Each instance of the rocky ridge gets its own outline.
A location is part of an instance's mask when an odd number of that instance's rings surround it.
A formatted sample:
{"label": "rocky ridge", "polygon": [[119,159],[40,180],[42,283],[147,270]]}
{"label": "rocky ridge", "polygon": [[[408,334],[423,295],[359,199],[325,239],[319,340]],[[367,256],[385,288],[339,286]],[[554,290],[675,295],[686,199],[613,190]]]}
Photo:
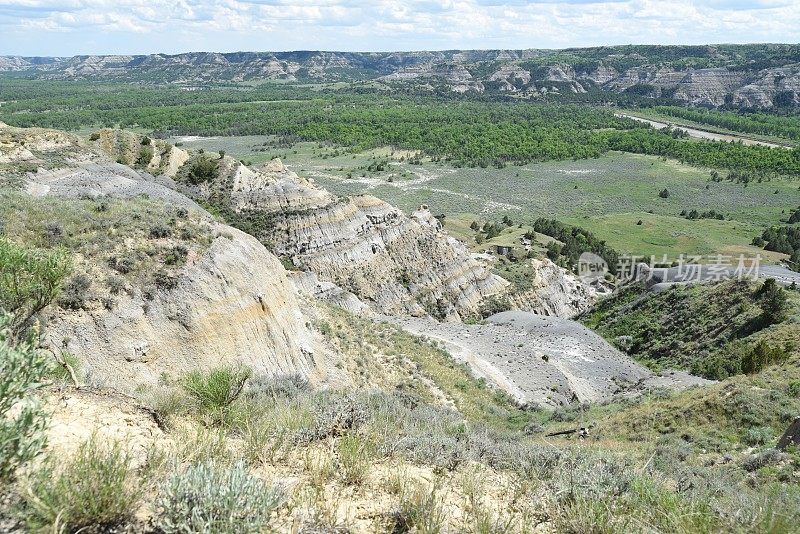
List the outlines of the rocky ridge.
{"label": "rocky ridge", "polygon": [[[29,172],[23,187],[32,197],[54,197],[134,200],[145,195],[172,210],[176,206],[190,210],[189,216],[210,240],[207,246],[189,248],[185,263],[159,287],[140,287],[130,282],[106,305],[85,304],[76,310],[52,309],[48,315],[43,345],[56,353],[79,354],[85,375],[93,382],[128,392],[142,384],[154,384],[166,377],[178,377],[194,369],[227,365],[246,365],[263,374],[299,374],[316,383],[326,379],[324,349],[309,329],[295,290],[279,260],[255,238],[231,227],[214,222],[210,215],[189,199],[166,186],[169,182],[112,162],[82,144],[77,138],[58,132],[7,128],[0,129],[0,155],[15,164],[44,165],[47,154],[57,154],[60,167]],[[113,275],[113,269],[77,257],[74,270],[90,274],[97,282]],[[117,239],[121,254],[133,255],[137,249],[152,247],[131,237]],[[24,139],[27,152],[18,148]],[[113,233],[125,230],[108,229]]]}
{"label": "rocky ridge", "polygon": [[279,255],[287,258],[297,267],[354,294],[378,312],[389,314],[432,315],[440,319],[457,320],[476,315],[483,298],[503,291],[507,283],[473,259],[462,244],[445,233],[426,209],[409,216],[377,198],[365,195],[348,198],[337,197],[298,176],[276,160],[259,169],[253,170],[234,160],[227,160],[219,164],[220,177],[214,182],[197,189],[194,194],[207,198],[221,190],[231,208],[242,217],[267,219],[257,236]]}
{"label": "rocky ridge", "polygon": [[570,272],[558,266],[548,258],[527,260],[532,264],[533,277],[530,288],[521,292],[511,292],[508,296],[513,308],[532,312],[538,315],[551,316],[563,318],[572,318],[589,309],[607,290],[601,286],[589,285]]}
{"label": "rocky ridge", "polygon": [[[338,197],[319,187],[311,180],[299,176],[276,159],[256,168],[251,168],[229,157],[216,159],[217,176],[213,181],[192,185],[178,179],[170,185],[195,198],[232,210],[234,218],[258,222],[253,233],[275,253],[288,260],[297,268],[313,275],[313,283],[304,278],[301,284],[310,294],[331,296],[351,310],[363,311],[368,306],[373,312],[394,315],[431,315],[441,320],[461,320],[479,315],[482,302],[488,297],[508,293],[509,285],[505,280],[490,273],[488,267],[473,257],[462,243],[448,235],[425,206],[408,215],[375,197],[364,195],[347,198]],[[597,300],[597,291],[548,261],[534,261],[535,278],[532,288],[523,294],[510,294],[510,303],[518,308],[543,314],[570,317],[579,314]],[[103,130],[95,144],[115,157],[130,160],[136,155],[128,147],[140,145],[142,137],[131,139],[129,133]],[[173,178],[179,173],[157,156],[165,153],[169,162],[191,160],[187,152],[153,139],[154,153],[152,162],[140,162],[148,170],[160,167]],[[341,295],[353,295],[359,303],[347,296],[340,300]]]}
{"label": "rocky ridge", "polygon": [[[477,316],[485,298],[506,293],[509,284],[475,259],[462,244],[447,234],[425,206],[408,216],[375,197],[338,198],[292,172],[277,160],[254,170],[228,157],[190,153],[125,132],[102,131],[85,141],[59,132],[2,128],[0,154],[12,165],[28,164],[22,189],[34,198],[65,198],[96,210],[108,210],[105,203],[120,198],[131,205],[160,206],[148,217],[181,218],[179,226],[194,235],[183,262],[164,273],[144,273],[144,279],[129,279],[111,298],[102,287],[112,284],[121,257],[143,258],[182,245],[178,238],[132,233],[121,226],[106,230],[116,236],[99,251],[96,247],[74,254],[75,271],[87,274],[96,293],[77,305],[50,307],[42,346],[57,354],[78,354],[85,382],[128,392],[170,382],[195,369],[244,365],[260,375],[300,375],[316,385],[349,383],[359,373],[333,352],[329,341],[313,324],[327,319],[321,301],[376,320],[381,313],[396,322],[419,320],[429,329],[451,328],[431,318],[453,321],[452,327],[474,331],[474,355],[465,360],[479,376],[488,368],[502,370],[487,377],[491,383],[517,397],[520,402],[554,406],[575,400],[597,401],[631,388],[646,372],[598,338],[594,348],[580,347],[611,354],[608,367],[589,356],[582,371],[553,365],[571,354],[558,330],[559,320],[538,315],[546,336],[540,339],[507,325],[459,325],[458,320]],[[520,307],[551,315],[572,315],[592,302],[594,294],[548,261],[537,264],[539,275],[530,293],[520,297]],[[554,364],[506,369],[492,336],[523,341],[523,347],[508,347],[508,358],[535,363],[549,342]],[[216,179],[195,184],[186,180],[186,169],[204,157],[216,162]],[[256,237],[217,222],[195,202],[201,201],[220,209],[234,221],[246,221]],[[391,357],[377,349],[373,357],[401,377]],[[554,373],[564,376],[556,392],[549,389]],[[112,160],[129,161],[135,157],[135,169]],[[163,160],[184,161],[178,169]],[[153,176],[148,170],[174,175]],[[289,274],[283,266],[295,265]]]}
{"label": "rocky ridge", "polygon": [[[552,50],[500,50],[378,53],[314,52],[266,52],[159,54],[143,56],[77,56],[69,58],[34,58],[14,56],[0,57],[0,71],[25,71],[44,78],[63,79],[108,79],[122,81],[146,81],[175,83],[183,85],[260,80],[295,80],[319,82],[374,80],[389,85],[412,84],[425,91],[443,87],[455,92],[475,92],[496,91],[534,97],[550,93],[584,93],[596,89],[620,93],[629,92],[652,97],[670,97],[691,105],[714,107],[729,104],[750,108],[800,105],[800,57],[790,45],[756,45],[764,50],[752,50],[734,45],[712,45],[685,52],[696,64],[663,60],[663,52],[646,47],[611,47],[604,51],[598,49]],[[759,54],[775,56],[771,61],[764,61]],[[565,61],[563,52],[579,59]]]}

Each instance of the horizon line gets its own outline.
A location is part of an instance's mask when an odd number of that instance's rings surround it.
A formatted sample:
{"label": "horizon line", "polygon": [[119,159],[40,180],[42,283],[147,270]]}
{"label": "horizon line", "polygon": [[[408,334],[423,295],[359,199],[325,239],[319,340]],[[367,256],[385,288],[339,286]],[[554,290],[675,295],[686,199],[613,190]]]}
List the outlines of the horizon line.
{"label": "horizon line", "polygon": [[36,55],[14,54],[0,54],[0,57],[39,58],[61,59],[68,58],[100,56],[104,57],[115,56],[176,56],[192,54],[262,54],[317,53],[370,54],[427,53],[512,51],[516,52],[531,51],[554,52],[573,50],[587,50],[603,48],[634,47],[650,47],[659,48],[682,47],[746,46],[800,46],[800,42],[749,42],[745,43],[723,42],[695,44],[652,44],[642,43],[638,44],[630,43],[567,47],[561,48],[538,48],[534,47],[520,48],[459,48],[407,50],[385,50],[367,51],[324,49],[261,50],[237,50],[228,52],[211,50],[194,50],[172,53],[161,52],[141,53],[90,53],[66,55]]}

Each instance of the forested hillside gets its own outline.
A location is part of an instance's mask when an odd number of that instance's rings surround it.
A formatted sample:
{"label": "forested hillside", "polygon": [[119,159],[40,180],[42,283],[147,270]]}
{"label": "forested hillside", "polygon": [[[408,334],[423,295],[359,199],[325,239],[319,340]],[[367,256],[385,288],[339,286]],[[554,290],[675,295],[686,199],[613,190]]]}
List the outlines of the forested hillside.
{"label": "forested hillside", "polygon": [[592,158],[613,150],[669,157],[698,166],[786,175],[800,175],[800,155],[797,151],[688,140],[679,131],[651,129],[646,125],[618,116],[604,107],[546,102],[388,95],[380,92],[348,92],[268,85],[252,89],[210,89],[190,92],[173,87],[151,87],[108,84],[92,85],[76,82],[43,82],[16,79],[0,85],[0,119],[10,125],[24,127],[38,126],[66,129],[105,126],[143,129],[156,136],[179,135],[275,135],[297,140],[329,142],[354,151],[385,145],[415,150],[459,165],[488,167],[541,161]]}

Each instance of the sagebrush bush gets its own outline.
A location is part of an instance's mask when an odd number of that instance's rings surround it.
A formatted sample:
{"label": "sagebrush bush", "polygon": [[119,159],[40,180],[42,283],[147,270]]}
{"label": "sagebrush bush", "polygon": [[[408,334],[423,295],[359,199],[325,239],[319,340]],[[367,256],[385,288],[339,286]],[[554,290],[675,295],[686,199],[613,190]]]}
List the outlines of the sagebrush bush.
{"label": "sagebrush bush", "polygon": [[768,442],[773,439],[773,432],[771,428],[758,426],[746,429],[742,437],[742,441],[746,444],[751,446],[760,445],[764,445]]}
{"label": "sagebrush bush", "polygon": [[280,399],[292,399],[296,398],[301,394],[310,392],[310,386],[307,380],[298,375],[294,375],[275,377],[268,377],[261,375],[254,377],[248,381],[247,388],[245,393],[248,397],[262,401],[276,401]]}
{"label": "sagebrush bush", "polygon": [[51,456],[24,482],[27,489],[24,493],[25,505],[23,512],[25,521],[31,528],[38,529],[45,527],[71,532],[106,532],[126,524],[133,518],[143,493],[143,484],[131,469],[129,457],[119,444],[103,445],[92,438],[80,446],[73,457],[66,460],[60,457]]}
{"label": "sagebrush bush", "polygon": [[44,239],[50,246],[54,246],[60,244],[64,237],[64,233],[65,233],[63,224],[59,221],[49,221],[44,226],[43,231]]}
{"label": "sagebrush bush", "polygon": [[158,223],[150,228],[149,234],[150,238],[155,239],[159,239],[168,237],[172,234],[172,229],[168,226],[162,223]]}
{"label": "sagebrush bush", "polygon": [[346,395],[323,395],[316,396],[313,407],[314,423],[313,427],[305,430],[301,433],[300,440],[307,442],[317,441],[330,437],[335,437],[343,435],[349,431],[356,430],[368,421],[368,414],[364,401],[356,396]]}
{"label": "sagebrush bush", "polygon": [[6,323],[12,339],[19,339],[30,326],[37,315],[56,298],[60,291],[64,280],[70,269],[70,261],[62,251],[51,252],[26,248],[4,239],[0,239],[0,310],[12,314]]}
{"label": "sagebrush bush", "polygon": [[14,346],[10,340],[11,333],[5,326],[11,321],[8,316],[0,315],[0,482],[5,483],[13,479],[18,468],[39,454],[45,443],[44,429],[48,420],[34,393],[51,367],[42,354],[35,350],[32,342],[24,342]]}
{"label": "sagebrush bush", "polygon": [[58,304],[63,308],[73,310],[79,310],[83,308],[90,296],[89,291],[91,284],[90,278],[85,273],[80,273],[69,279],[64,285],[62,293],[58,300]]}
{"label": "sagebrush bush", "polygon": [[129,256],[112,256],[108,261],[109,266],[113,269],[122,274],[127,274],[134,270],[136,265],[136,261],[133,257]]}
{"label": "sagebrush bush", "polygon": [[163,486],[157,502],[157,513],[155,521],[157,528],[166,533],[201,533],[205,534],[228,533],[233,534],[263,532],[269,524],[271,514],[284,503],[283,491],[249,474],[244,464],[239,463],[228,468],[217,467],[213,464],[200,464],[173,475]]}
{"label": "sagebrush bush", "polygon": [[188,249],[183,245],[179,244],[172,247],[167,253],[164,258],[164,263],[168,265],[179,265],[184,263],[188,254]]}

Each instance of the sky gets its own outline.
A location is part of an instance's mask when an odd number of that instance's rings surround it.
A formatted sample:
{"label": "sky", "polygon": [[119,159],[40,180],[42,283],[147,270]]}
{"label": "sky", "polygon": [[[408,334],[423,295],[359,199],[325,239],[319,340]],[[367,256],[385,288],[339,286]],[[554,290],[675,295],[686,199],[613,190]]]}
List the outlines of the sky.
{"label": "sky", "polygon": [[0,55],[63,56],[86,54],[143,54],[152,53],[314,50],[359,51],[399,51],[403,50],[560,48],[618,44],[706,44],[711,43],[800,42],[800,0],[545,0],[531,1],[509,0],[65,0],[0,0]]}

